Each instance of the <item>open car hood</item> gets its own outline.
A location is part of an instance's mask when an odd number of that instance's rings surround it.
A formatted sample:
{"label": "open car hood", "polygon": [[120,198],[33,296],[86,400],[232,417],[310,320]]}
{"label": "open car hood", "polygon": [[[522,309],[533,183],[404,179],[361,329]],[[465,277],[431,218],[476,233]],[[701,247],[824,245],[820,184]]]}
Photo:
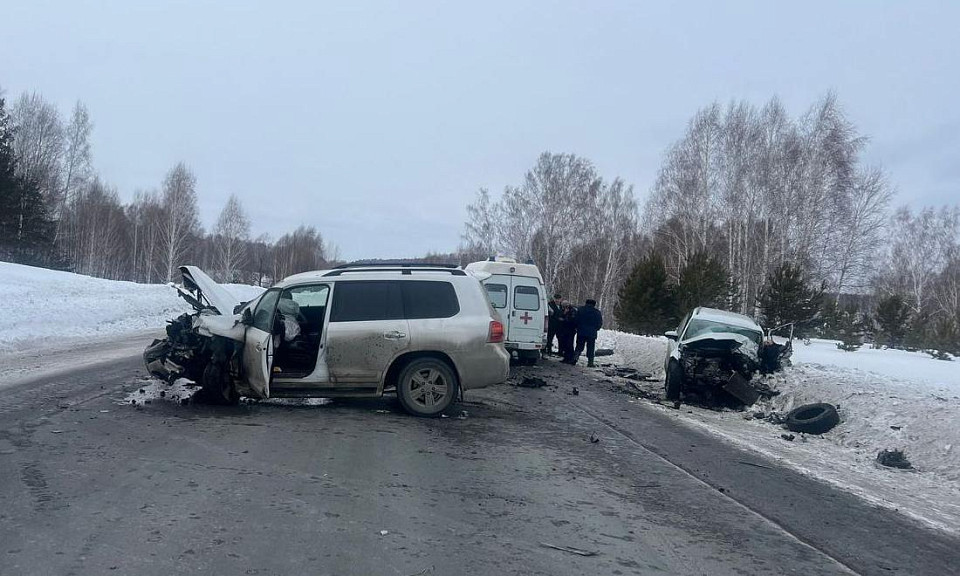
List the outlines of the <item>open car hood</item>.
{"label": "open car hood", "polygon": [[179,294],[199,312],[210,311],[225,316],[232,316],[235,306],[239,304],[238,300],[225,289],[214,281],[204,272],[196,266],[180,266],[180,270],[183,280],[181,285],[175,286]]}

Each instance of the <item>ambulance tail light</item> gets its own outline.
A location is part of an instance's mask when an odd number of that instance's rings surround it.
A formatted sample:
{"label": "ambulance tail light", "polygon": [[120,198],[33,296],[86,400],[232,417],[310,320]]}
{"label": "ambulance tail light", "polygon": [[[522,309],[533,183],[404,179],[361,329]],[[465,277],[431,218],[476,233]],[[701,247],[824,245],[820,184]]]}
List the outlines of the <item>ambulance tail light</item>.
{"label": "ambulance tail light", "polygon": [[488,342],[491,343],[503,343],[505,334],[503,324],[499,321],[493,320],[489,323]]}

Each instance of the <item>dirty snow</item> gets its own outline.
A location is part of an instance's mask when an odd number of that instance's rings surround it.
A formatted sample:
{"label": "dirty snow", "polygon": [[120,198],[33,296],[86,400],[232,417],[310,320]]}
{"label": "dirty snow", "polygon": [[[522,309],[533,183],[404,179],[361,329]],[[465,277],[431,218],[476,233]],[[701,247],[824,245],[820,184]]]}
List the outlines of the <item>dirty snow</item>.
{"label": "dirty snow", "polygon": [[[937,361],[924,354],[892,350],[861,350],[850,353],[837,349],[834,342],[814,339],[808,347],[798,342],[791,367],[767,378],[770,385],[782,393],[745,411],[714,411],[684,405],[680,411],[658,404],[657,408],[676,416],[681,422],[715,433],[738,445],[770,457],[801,472],[848,490],[875,504],[894,509],[945,530],[960,534],[960,362]],[[617,353],[608,361],[654,373],[660,381],[638,384],[650,392],[661,394],[666,340],[601,330],[597,346],[612,347]],[[752,419],[753,412],[786,412],[799,404],[822,401],[838,405],[842,423],[821,437],[796,434],[793,443],[780,438],[786,430],[765,421]],[[902,448],[917,470],[905,471],[881,467],[874,461],[881,449]]]}
{"label": "dirty snow", "polygon": [[[200,390],[199,385],[185,378],[180,378],[171,384],[157,379],[148,377],[140,380],[139,386],[122,397],[117,399],[116,403],[120,405],[128,405],[143,406],[153,404],[167,403],[176,405],[185,401],[189,403]],[[270,406],[299,407],[313,407],[331,404],[334,399],[324,398],[275,398],[260,400],[244,398],[242,402]]]}
{"label": "dirty snow", "polygon": [[[174,289],[164,284],[144,284],[100,279],[71,273],[0,262],[0,354],[60,344],[119,336],[126,333],[162,328],[167,320],[191,309],[187,303],[178,297]],[[257,296],[262,290],[258,287],[242,285],[224,285],[238,300],[248,300]]]}

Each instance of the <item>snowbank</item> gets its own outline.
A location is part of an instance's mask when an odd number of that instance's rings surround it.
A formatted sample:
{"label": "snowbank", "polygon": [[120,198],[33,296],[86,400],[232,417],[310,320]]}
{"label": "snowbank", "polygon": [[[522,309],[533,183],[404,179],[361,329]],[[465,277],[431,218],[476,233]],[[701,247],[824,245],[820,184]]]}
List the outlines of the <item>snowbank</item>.
{"label": "snowbank", "polygon": [[[111,337],[135,331],[163,327],[166,321],[180,314],[191,310],[188,304],[177,296],[175,290],[166,284],[149,285],[100,279],[71,273],[0,262],[0,353],[13,351],[72,340]],[[242,285],[227,285],[226,288],[240,300],[249,300],[262,292],[261,288]]]}
{"label": "snowbank", "polygon": [[[678,411],[664,406],[658,407],[690,425],[708,430],[740,446],[763,454],[794,468],[855,493],[876,504],[894,508],[945,530],[960,533],[960,362],[937,361],[924,354],[890,350],[865,350],[846,352],[838,349],[832,341],[814,341],[808,346],[797,343],[792,366],[767,378],[769,385],[782,393],[745,411],[715,411],[686,406]],[[752,419],[753,412],[785,412],[801,404],[822,401],[838,405],[842,423],[821,437],[798,435],[792,443],[780,437],[786,430],[765,421]],[[641,384],[650,393],[663,394],[662,368],[665,345],[664,340],[603,330],[598,340],[617,351],[614,362],[658,374],[661,381]],[[880,467],[874,462],[879,451],[891,448],[903,448],[917,470],[903,471]]]}

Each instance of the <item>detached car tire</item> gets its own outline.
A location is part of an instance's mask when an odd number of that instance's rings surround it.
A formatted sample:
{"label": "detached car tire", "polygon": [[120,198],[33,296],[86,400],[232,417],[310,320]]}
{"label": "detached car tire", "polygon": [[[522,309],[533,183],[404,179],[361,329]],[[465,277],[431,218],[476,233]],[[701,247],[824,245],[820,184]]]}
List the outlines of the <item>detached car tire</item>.
{"label": "detached car tire", "polygon": [[792,431],[810,434],[822,434],[834,428],[840,421],[839,414],[833,405],[826,403],[813,403],[799,406],[788,413],[784,422],[787,428]]}
{"label": "detached car tire", "polygon": [[455,373],[446,362],[433,358],[420,358],[409,362],[400,372],[396,385],[398,399],[405,410],[412,415],[424,417],[436,416],[442,413],[454,402],[458,389],[458,382]]}
{"label": "detached car tire", "polygon": [[676,362],[669,362],[665,378],[665,399],[675,401],[680,399],[683,385],[683,376],[679,367]]}

